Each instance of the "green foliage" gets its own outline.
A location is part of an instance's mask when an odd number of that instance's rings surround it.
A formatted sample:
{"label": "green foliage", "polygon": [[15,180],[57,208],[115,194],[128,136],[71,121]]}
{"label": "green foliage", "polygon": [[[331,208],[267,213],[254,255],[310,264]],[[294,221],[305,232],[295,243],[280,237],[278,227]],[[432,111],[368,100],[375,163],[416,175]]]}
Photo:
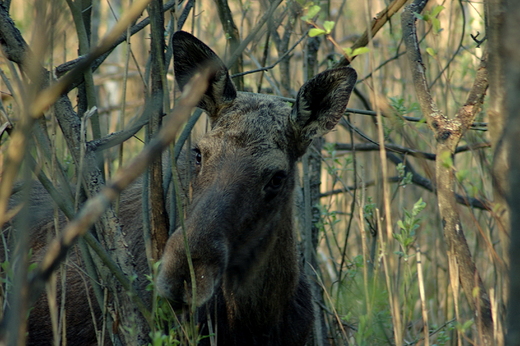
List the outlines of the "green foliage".
{"label": "green foliage", "polygon": [[[188,340],[197,342],[208,336],[203,336],[199,335],[198,327],[189,321],[185,321],[180,322],[169,301],[155,294],[153,308],[153,322],[154,327],[149,334],[151,341],[147,346],[172,346],[188,344],[184,340]],[[155,291],[155,277],[157,276],[161,261],[157,261],[152,268],[153,275],[145,275],[149,282],[146,287],[146,291]],[[190,319],[195,317],[190,316]]]}
{"label": "green foliage", "polygon": [[474,321],[473,319],[469,319],[463,323],[459,323],[457,322],[455,327],[462,333],[464,333],[469,330],[470,330],[473,325],[474,325]]}
{"label": "green foliage", "polygon": [[430,23],[433,27],[433,31],[435,34],[439,34],[442,30],[440,21],[438,18],[439,13],[446,7],[439,5],[434,7],[433,7],[431,11],[424,11],[424,14],[421,14],[415,13],[415,16],[419,19],[423,20]]}
{"label": "green foliage", "polygon": [[343,48],[343,52],[351,59],[356,56],[368,53],[371,50],[367,47],[360,47],[353,50],[351,50],[353,49],[349,47],[347,48]]}
{"label": "green foliage", "polygon": [[318,28],[311,28],[309,32],[309,36],[312,37],[320,36],[321,35],[326,34],[326,31],[324,29]]}
{"label": "green foliage", "polygon": [[350,156],[339,157],[336,150],[335,143],[325,143],[323,147],[324,151],[329,155],[325,160],[326,165],[325,167],[328,174],[335,178],[339,177],[341,173],[348,171],[352,171],[351,166],[353,162],[352,157]]}
{"label": "green foliage", "polygon": [[409,105],[406,105],[406,100],[402,97],[389,97],[390,105],[396,112],[398,115],[403,116],[420,110],[419,104],[416,102],[412,102],[411,101]]}
{"label": "green foliage", "polygon": [[300,19],[309,24],[313,23],[314,16],[315,18],[319,13],[321,11],[321,7],[317,5],[313,5],[315,4],[312,2],[310,2],[303,5],[303,9],[305,13],[305,15],[301,17],[302,18]]}
{"label": "green foliage", "polygon": [[[454,330],[454,324],[452,323],[447,323],[444,327],[440,328],[436,334],[435,333],[436,341],[432,346],[440,346],[449,345],[450,339],[451,341],[450,332]],[[438,329],[435,325],[433,329],[437,330]]]}
{"label": "green foliage", "polygon": [[399,186],[404,187],[412,183],[413,174],[410,172],[405,172],[405,170],[406,166],[402,163],[399,163],[396,167],[397,172],[398,170],[398,177],[400,178],[399,185]]}
{"label": "green foliage", "polygon": [[427,49],[426,47],[426,51],[430,56],[435,57],[436,57],[437,53],[436,52],[432,47],[428,47]]}
{"label": "green foliage", "polygon": [[333,21],[324,21],[324,22],[323,26],[326,33],[326,34],[330,34],[335,25],[335,22]]}
{"label": "green foliage", "polygon": [[414,205],[411,211],[403,209],[405,216],[403,220],[398,220],[397,224],[399,228],[399,232],[393,234],[393,236],[401,246],[402,252],[396,252],[401,256],[407,258],[408,249],[414,244],[416,236],[416,230],[419,228],[421,219],[417,217],[422,210],[426,207],[426,203],[420,198]]}

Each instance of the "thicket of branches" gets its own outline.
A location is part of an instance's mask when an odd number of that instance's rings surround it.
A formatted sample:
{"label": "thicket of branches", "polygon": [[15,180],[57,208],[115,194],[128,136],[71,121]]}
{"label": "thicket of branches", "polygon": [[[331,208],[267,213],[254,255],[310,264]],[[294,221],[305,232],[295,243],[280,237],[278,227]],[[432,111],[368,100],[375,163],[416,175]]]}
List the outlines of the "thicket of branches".
{"label": "thicket of branches", "polygon": [[[155,137],[176,139],[162,158],[178,159],[180,149],[207,131],[206,119],[196,112],[189,119],[185,106],[197,101],[178,99],[172,68],[171,34],[180,29],[191,32],[218,52],[229,68],[239,91],[270,93],[291,103],[300,85],[320,71],[337,66],[352,65],[360,77],[347,110],[336,131],[314,142],[300,164],[300,184],[297,188],[299,239],[319,312],[314,328],[312,344],[357,345],[520,345],[520,326],[512,311],[519,311],[517,298],[507,290],[520,290],[517,253],[508,254],[511,241],[515,248],[518,224],[519,168],[513,159],[520,128],[516,122],[519,61],[517,29],[520,22],[519,6],[514,1],[490,0],[483,2],[401,1],[228,1],[125,1],[96,2],[85,0],[17,2],[0,1],[0,43],[3,53],[0,63],[0,151],[1,155],[0,224],[4,225],[15,215],[30,212],[22,206],[8,209],[9,196],[37,178],[56,201],[56,209],[72,222],[37,270],[29,264],[30,225],[18,225],[19,233],[7,227],[2,230],[1,322],[0,343],[13,344],[24,340],[26,313],[69,250],[77,240],[90,277],[94,282],[97,303],[102,305],[106,294],[119,300],[116,325],[122,344],[147,343],[166,345],[192,340],[182,327],[164,331],[160,305],[146,306],[131,279],[133,271],[117,219],[117,192],[143,171],[152,157],[144,178],[143,230],[153,262],[159,260],[164,243],[177,222],[171,189],[164,190],[163,164],[157,146],[133,159]],[[84,200],[99,193],[107,180],[112,188],[85,205]],[[169,133],[159,133],[165,114],[171,119]],[[96,236],[86,232],[95,222]],[[115,173],[131,161],[131,169]],[[511,339],[505,341],[507,325]]]}

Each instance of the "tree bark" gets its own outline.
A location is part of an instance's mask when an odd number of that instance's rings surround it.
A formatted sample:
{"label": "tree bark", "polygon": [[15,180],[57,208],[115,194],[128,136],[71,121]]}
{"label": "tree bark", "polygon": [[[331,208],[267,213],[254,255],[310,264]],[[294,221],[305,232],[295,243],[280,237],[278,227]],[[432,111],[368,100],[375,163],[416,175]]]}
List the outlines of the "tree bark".
{"label": "tree bark", "polygon": [[[165,80],[166,74],[164,60],[165,55],[164,28],[164,17],[162,11],[163,5],[161,0],[154,0],[150,3],[149,10],[151,22],[151,80],[148,100],[150,112],[150,118],[148,128],[149,138],[153,138],[158,133],[162,123],[163,111]],[[143,220],[144,223],[150,221],[151,243],[151,254],[153,261],[158,261],[161,257],[164,246],[168,238],[169,225],[169,221],[166,210],[163,183],[162,158],[158,156],[158,159],[152,163],[149,169],[150,175],[148,182],[150,210],[150,220]]]}
{"label": "tree bark", "polygon": [[[226,35],[226,38],[229,42],[229,51],[232,55],[240,45],[240,37],[237,26],[235,25],[231,11],[228,4],[228,0],[214,0],[217,6],[219,17]],[[243,72],[243,58],[241,53],[234,64],[231,66],[229,66],[231,73],[235,74]],[[238,90],[243,90],[244,87],[243,82],[243,77],[241,76],[234,80]]]}
{"label": "tree bark", "polygon": [[[506,88],[506,108],[508,115],[505,138],[507,147],[511,153],[520,153],[520,147],[520,100],[519,96],[520,92],[520,37],[518,33],[520,29],[520,2],[513,0],[506,0],[506,5],[504,30],[500,45],[500,51],[503,57],[504,65]],[[506,346],[513,346],[520,345],[520,320],[519,316],[520,306],[520,264],[520,255],[518,249],[520,249],[520,160],[512,154],[509,159],[510,170],[509,175],[509,189],[508,197],[510,212],[511,238],[510,255],[510,283],[509,290],[510,294],[508,304]]]}
{"label": "tree bark", "polygon": [[482,60],[473,85],[465,103],[459,110],[454,119],[449,119],[439,110],[431,96],[425,76],[425,70],[421,55],[416,33],[415,23],[416,19],[414,13],[420,13],[426,4],[427,0],[419,0],[406,7],[402,17],[402,28],[415,89],[424,116],[436,139],[436,180],[438,195],[438,204],[443,226],[445,240],[448,250],[449,267],[452,276],[457,275],[469,303],[474,313],[481,344],[490,345],[494,342],[493,327],[490,300],[473,260],[463,232],[455,197],[455,171],[453,166],[452,157],[461,138],[473,121],[482,104],[488,86],[487,77],[486,60]]}
{"label": "tree bark", "polygon": [[[502,252],[501,255],[507,265],[508,261],[509,239],[509,213],[506,200],[508,188],[508,175],[509,167],[507,146],[504,141],[503,133],[507,117],[505,107],[504,57],[500,53],[500,49],[503,32],[504,16],[504,0],[487,0],[485,4],[486,6],[486,31],[488,39],[487,48],[489,53],[488,66],[489,81],[488,124],[490,140],[494,151],[493,165],[492,169],[495,219],[497,223]],[[504,287],[508,286],[506,280]]]}

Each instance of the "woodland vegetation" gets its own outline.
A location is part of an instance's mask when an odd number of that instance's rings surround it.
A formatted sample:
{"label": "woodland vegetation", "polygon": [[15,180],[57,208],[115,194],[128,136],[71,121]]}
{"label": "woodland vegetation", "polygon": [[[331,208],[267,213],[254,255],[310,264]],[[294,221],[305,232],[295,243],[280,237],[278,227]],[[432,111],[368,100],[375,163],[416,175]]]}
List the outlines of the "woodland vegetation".
{"label": "woodland vegetation", "polygon": [[[520,345],[520,294],[520,272],[520,186],[520,161],[514,160],[520,136],[520,4],[513,0],[458,1],[426,0],[309,1],[305,0],[175,0],[112,0],[0,1],[0,225],[4,225],[15,213],[27,213],[23,206],[8,209],[9,196],[37,178],[54,198],[57,207],[72,222],[71,231],[42,265],[30,264],[29,233],[2,228],[0,249],[3,253],[0,276],[0,345],[24,344],[27,311],[40,294],[52,297],[59,282],[51,272],[67,267],[65,252],[77,241],[79,250],[95,260],[90,274],[100,277],[97,305],[116,295],[120,303],[112,313],[114,337],[127,344],[174,345],[196,343],[192,330],[178,321],[166,302],[158,298],[152,306],[142,306],[133,286],[127,251],[116,234],[118,202],[113,190],[94,200],[110,212],[94,216],[85,212],[85,198],[97,195],[106,181],[127,182],[144,171],[146,205],[143,229],[152,260],[149,289],[153,290],[153,276],[166,239],[175,225],[175,208],[167,218],[161,162],[142,160],[116,174],[136,157],[159,131],[164,115],[177,114],[170,134],[175,140],[163,158],[177,159],[181,148],[207,131],[208,121],[196,111],[190,118],[175,108],[180,93],[174,83],[170,35],[181,29],[192,33],[223,57],[239,91],[269,93],[292,103],[301,84],[326,68],[351,65],[360,77],[346,112],[336,130],[314,143],[300,162],[300,184],[296,191],[298,234],[319,313],[313,332],[312,345]],[[86,231],[97,219],[106,236],[96,237]],[[54,309],[56,322],[63,312]]]}

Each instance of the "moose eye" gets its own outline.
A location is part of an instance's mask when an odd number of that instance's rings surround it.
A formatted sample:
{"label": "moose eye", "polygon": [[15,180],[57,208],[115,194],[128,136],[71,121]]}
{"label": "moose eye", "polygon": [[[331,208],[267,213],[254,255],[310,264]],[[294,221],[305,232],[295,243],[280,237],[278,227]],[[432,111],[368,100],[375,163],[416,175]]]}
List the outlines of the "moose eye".
{"label": "moose eye", "polygon": [[194,149],[195,162],[197,165],[201,165],[202,161],[202,155],[199,149]]}
{"label": "moose eye", "polygon": [[272,190],[277,190],[281,188],[287,176],[287,173],[284,171],[279,171],[275,173],[271,179],[267,187]]}

